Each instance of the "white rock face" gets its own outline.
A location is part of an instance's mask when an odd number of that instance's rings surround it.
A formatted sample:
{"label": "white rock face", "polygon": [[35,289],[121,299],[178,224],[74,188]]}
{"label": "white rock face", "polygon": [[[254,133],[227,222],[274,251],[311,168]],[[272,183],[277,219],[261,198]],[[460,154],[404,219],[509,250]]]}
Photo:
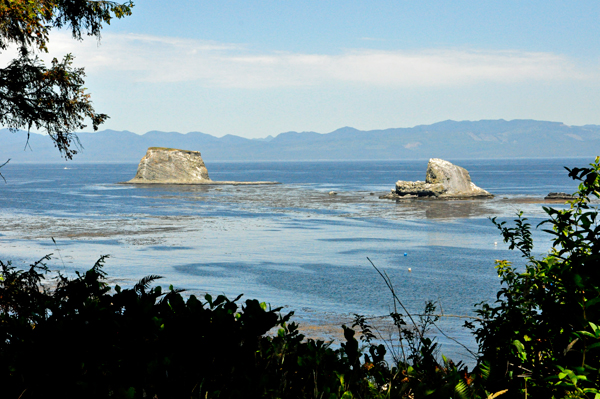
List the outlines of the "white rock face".
{"label": "white rock face", "polygon": [[397,181],[395,190],[390,197],[399,198],[403,197],[407,198],[416,197],[449,198],[459,198],[494,197],[488,192],[478,187],[472,182],[468,170],[441,159],[433,158],[429,160],[425,182],[418,181],[414,182],[406,181]]}
{"label": "white rock face", "polygon": [[426,182],[432,184],[441,183],[445,188],[446,192],[455,193],[468,192],[472,189],[471,184],[472,184],[469,172],[465,169],[442,159],[433,158],[429,160],[426,176]]}
{"label": "white rock face", "polygon": [[149,147],[146,154],[140,161],[136,175],[129,183],[136,183],[189,184],[208,183],[213,181],[209,177],[207,169],[202,159],[200,152],[158,147]]}

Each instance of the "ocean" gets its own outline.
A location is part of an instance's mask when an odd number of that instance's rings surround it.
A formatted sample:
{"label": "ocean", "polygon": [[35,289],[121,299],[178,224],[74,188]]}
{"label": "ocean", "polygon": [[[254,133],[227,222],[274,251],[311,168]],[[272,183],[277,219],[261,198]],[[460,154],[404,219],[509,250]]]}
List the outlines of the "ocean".
{"label": "ocean", "polygon": [[[569,178],[563,166],[582,167],[593,159],[512,159],[508,160],[449,160],[468,169],[474,183],[496,195],[492,200],[396,202],[377,198],[389,191],[397,180],[424,180],[428,161],[270,162],[215,162],[206,165],[213,180],[276,181],[282,184],[265,186],[137,186],[116,184],[134,177],[137,164],[10,164],[0,170],[8,182],[0,184],[0,258],[22,268],[51,252],[50,268],[68,274],[89,269],[101,255],[110,255],[104,268],[113,283],[128,287],[146,275],[155,274],[165,277],[156,284],[186,289],[188,294],[225,294],[232,298],[240,294],[295,312],[298,323],[311,327],[312,334],[326,340],[339,338],[339,325],[350,323],[354,313],[376,318],[390,313],[392,297],[368,259],[389,275],[402,302],[412,313],[421,313],[426,300],[435,300],[440,314],[472,316],[475,303],[494,300],[500,283],[494,268],[494,259],[508,259],[521,268],[524,262],[519,253],[509,250],[489,217],[509,222],[521,209],[535,227],[544,217],[542,198],[550,191],[574,192],[578,185]],[[473,338],[462,326],[465,319],[442,317],[438,324],[446,334],[475,349]],[[467,351],[439,333],[442,354],[469,362]],[[550,249],[549,235],[536,229],[534,253],[542,255]]]}

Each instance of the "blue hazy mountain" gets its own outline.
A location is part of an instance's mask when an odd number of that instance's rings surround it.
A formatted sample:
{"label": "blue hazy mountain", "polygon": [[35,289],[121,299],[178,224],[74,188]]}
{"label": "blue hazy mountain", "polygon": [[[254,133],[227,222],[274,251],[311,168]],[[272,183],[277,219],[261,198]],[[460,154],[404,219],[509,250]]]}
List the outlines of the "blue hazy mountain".
{"label": "blue hazy mountain", "polygon": [[[433,157],[452,159],[534,157],[592,157],[600,154],[600,125],[568,126],[562,123],[530,120],[511,120],[453,121],[449,120],[429,125],[422,125],[410,128],[394,128],[382,130],[361,131],[347,126],[325,134],[313,132],[288,132],[262,139],[248,139],[233,135],[227,135],[220,138],[199,132],[186,133],[151,131],[141,135],[126,131],[106,130],[94,133],[77,133],[83,147],[73,162],[138,162],[145,153],[147,148],[152,146],[177,148],[200,151],[205,161],[284,160],[328,160],[425,159]],[[13,162],[64,162],[47,136],[32,133],[26,148],[26,132],[11,133],[4,128],[0,133],[0,162],[11,157]]]}

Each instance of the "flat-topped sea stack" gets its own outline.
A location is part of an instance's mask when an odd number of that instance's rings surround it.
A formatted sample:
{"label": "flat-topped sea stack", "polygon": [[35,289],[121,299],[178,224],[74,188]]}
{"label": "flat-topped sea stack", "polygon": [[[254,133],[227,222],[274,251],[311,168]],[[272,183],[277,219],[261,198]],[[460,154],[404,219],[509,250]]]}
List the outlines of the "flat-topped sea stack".
{"label": "flat-topped sea stack", "polygon": [[138,166],[136,176],[132,179],[123,183],[130,184],[180,184],[193,185],[202,184],[217,185],[221,184],[228,185],[275,184],[277,182],[266,182],[262,181],[252,182],[224,181],[215,181],[211,180],[206,167],[199,151],[193,151],[178,149],[158,147],[150,147],[147,151],[146,155],[142,158]]}
{"label": "flat-topped sea stack", "polygon": [[473,183],[467,170],[442,159],[432,158],[429,161],[426,173],[426,178],[425,182],[419,181],[398,181],[395,188],[387,195],[379,197],[383,199],[399,199],[420,198],[443,199],[491,198],[494,196],[485,190],[480,188]]}
{"label": "flat-topped sea stack", "polygon": [[200,184],[213,181],[209,177],[207,169],[201,156],[200,152],[177,149],[157,147],[150,147],[145,155],[139,163],[136,175],[129,183],[159,183]]}

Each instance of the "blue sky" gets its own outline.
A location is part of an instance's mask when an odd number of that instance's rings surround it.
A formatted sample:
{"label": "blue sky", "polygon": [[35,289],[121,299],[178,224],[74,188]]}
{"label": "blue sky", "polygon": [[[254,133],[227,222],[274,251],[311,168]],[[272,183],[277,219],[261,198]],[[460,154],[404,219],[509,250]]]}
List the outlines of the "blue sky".
{"label": "blue sky", "polygon": [[151,130],[188,132],[199,131],[219,136],[233,134],[248,137],[263,137],[290,130],[328,132],[347,125],[364,130],[427,124],[443,120],[532,119],[559,121],[572,125],[600,124],[600,1],[271,1],[137,1],[131,17],[118,20],[104,30],[100,47],[93,38],[78,44],[61,31],[52,35],[51,56],[72,52],[78,65],[87,67],[87,84],[97,110],[111,115],[104,128],[142,133]]}

